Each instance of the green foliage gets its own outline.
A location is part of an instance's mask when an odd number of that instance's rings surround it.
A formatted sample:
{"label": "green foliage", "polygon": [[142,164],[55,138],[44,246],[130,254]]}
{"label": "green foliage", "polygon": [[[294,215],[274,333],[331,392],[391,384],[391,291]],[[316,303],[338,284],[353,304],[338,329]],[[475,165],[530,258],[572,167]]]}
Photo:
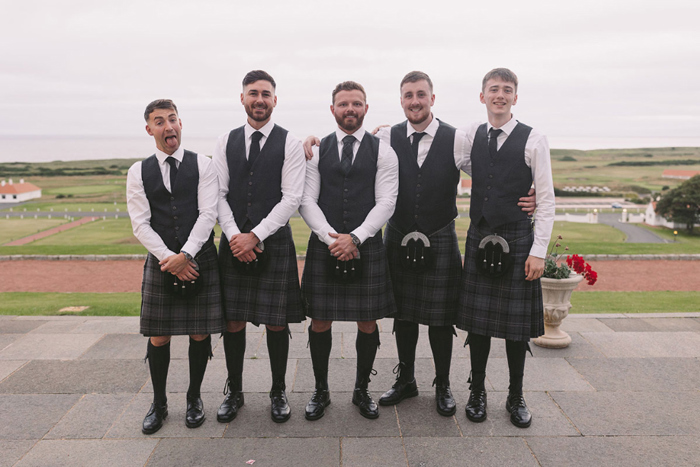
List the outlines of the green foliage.
{"label": "green foliage", "polygon": [[693,232],[694,224],[700,222],[700,175],[696,175],[675,188],[666,192],[657,204],[656,209],[657,214],[661,215],[674,222],[686,224],[686,229],[691,233]]}
{"label": "green foliage", "polygon": [[621,161],[609,163],[608,166],[621,166],[625,167],[630,166],[657,166],[661,165],[665,166],[676,165],[697,165],[699,160],[693,159],[684,159],[682,160],[675,160],[653,161]]}
{"label": "green foliage", "polygon": [[560,158],[559,160],[563,162],[573,162],[577,161],[577,159],[571,156],[569,156],[568,155]]}
{"label": "green foliage", "polygon": [[564,262],[558,265],[557,264],[554,258],[550,256],[545,259],[545,265],[544,272],[542,277],[556,279],[564,279],[569,278],[571,271],[567,264]]}
{"label": "green foliage", "polygon": [[610,291],[574,291],[571,298],[572,307],[569,313],[659,313],[696,312],[700,311],[698,304],[700,300],[700,292],[696,291],[689,292],[681,291],[618,292]]}
{"label": "green foliage", "polygon": [[[140,306],[141,298],[140,293],[47,293],[25,292],[6,292],[0,294],[0,301],[3,305],[0,309],[0,315],[59,315],[66,314],[82,316],[138,316],[140,312]],[[71,306],[89,306],[88,310],[78,313],[60,313],[60,309]]]}

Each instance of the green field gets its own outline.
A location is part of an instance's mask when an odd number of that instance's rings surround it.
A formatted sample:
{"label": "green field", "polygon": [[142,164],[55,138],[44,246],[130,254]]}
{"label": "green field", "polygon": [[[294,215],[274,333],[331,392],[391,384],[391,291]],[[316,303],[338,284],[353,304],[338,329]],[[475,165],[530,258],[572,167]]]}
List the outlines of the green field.
{"label": "green field", "polygon": [[[141,298],[140,293],[47,293],[25,292],[5,292],[0,294],[0,315],[57,315],[66,314],[82,316],[138,316],[140,312]],[[79,313],[60,313],[60,309],[71,306],[88,306],[91,308]]]}
{"label": "green field", "polygon": [[125,184],[118,184],[87,185],[81,185],[69,187],[59,187],[54,189],[44,190],[43,193],[49,195],[82,195],[93,194],[98,195],[104,193],[117,193],[121,194],[125,189]]}
{"label": "green field", "polygon": [[571,302],[572,306],[570,313],[662,313],[685,312],[700,312],[700,292],[696,291],[690,292],[668,291],[636,292],[614,292],[610,291],[590,292],[576,292],[572,294]]}
{"label": "green field", "polygon": [[96,203],[88,202],[82,203],[71,200],[62,203],[55,200],[44,202],[28,203],[18,207],[1,209],[1,211],[10,212],[10,209],[14,212],[27,213],[27,215],[38,212],[37,210],[44,212],[51,212],[52,208],[57,215],[62,215],[66,212],[80,212],[86,215],[94,214],[97,215],[105,215],[105,212],[113,214],[117,212],[127,212],[127,208],[125,203]]}
{"label": "green field", "polygon": [[104,220],[100,219],[44,238],[33,242],[34,245],[41,246],[45,246],[52,245],[56,246],[77,245],[119,245],[124,244],[129,245],[139,244],[133,235],[130,219],[108,219]]}
{"label": "green field", "polygon": [[58,219],[10,219],[0,218],[0,245],[55,227],[68,222],[68,221],[62,218]]}

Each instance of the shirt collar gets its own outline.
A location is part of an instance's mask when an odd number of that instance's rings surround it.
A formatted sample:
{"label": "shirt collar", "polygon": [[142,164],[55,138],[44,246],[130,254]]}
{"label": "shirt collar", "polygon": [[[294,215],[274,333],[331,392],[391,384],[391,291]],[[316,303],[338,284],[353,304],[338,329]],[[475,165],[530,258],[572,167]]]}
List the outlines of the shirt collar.
{"label": "shirt collar", "polygon": [[246,139],[250,139],[252,135],[255,131],[260,131],[266,139],[270,134],[274,126],[274,123],[271,118],[270,121],[261,128],[257,130],[251,126],[247,120],[244,128],[245,134]]}
{"label": "shirt collar", "polygon": [[169,155],[163,152],[156,148],[155,154],[160,164],[165,164],[165,161],[167,158],[172,156],[174,158],[181,163],[184,157],[184,149],[181,145],[172,155]]}
{"label": "shirt collar", "polygon": [[[365,134],[365,130],[363,125],[361,127],[351,134],[350,135],[350,136],[354,136],[359,142],[362,142],[362,140]],[[342,142],[343,138],[344,138],[349,135],[339,128],[338,127],[335,132],[338,142]]]}
{"label": "shirt collar", "polygon": [[[511,119],[505,124],[499,128],[496,128],[502,130],[506,135],[510,135],[514,129],[518,122],[514,117],[515,116],[511,115]],[[491,122],[487,122],[487,133],[491,128],[495,128],[489,123]]]}
{"label": "shirt collar", "polygon": [[[436,133],[439,126],[439,122],[435,116],[431,114],[432,120],[426,129],[422,131],[434,138]],[[410,137],[414,133],[416,133],[416,131],[411,123],[412,122],[408,122],[407,127],[407,137]]]}

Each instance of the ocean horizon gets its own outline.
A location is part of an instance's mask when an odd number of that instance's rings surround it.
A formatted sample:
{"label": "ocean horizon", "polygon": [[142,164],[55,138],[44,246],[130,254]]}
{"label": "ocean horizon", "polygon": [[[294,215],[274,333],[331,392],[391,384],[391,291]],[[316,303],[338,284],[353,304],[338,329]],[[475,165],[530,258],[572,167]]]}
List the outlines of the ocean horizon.
{"label": "ocean horizon", "polygon": [[[126,137],[120,138],[108,136],[103,137],[95,136],[0,136],[0,163],[15,162],[38,162],[145,158],[154,152],[153,139],[145,135],[141,137]],[[700,137],[638,137],[634,138],[596,137],[555,137],[549,137],[550,147],[554,149],[576,149],[581,150],[668,147],[700,147]],[[184,148],[208,155],[213,153],[217,137],[183,137],[182,144]]]}

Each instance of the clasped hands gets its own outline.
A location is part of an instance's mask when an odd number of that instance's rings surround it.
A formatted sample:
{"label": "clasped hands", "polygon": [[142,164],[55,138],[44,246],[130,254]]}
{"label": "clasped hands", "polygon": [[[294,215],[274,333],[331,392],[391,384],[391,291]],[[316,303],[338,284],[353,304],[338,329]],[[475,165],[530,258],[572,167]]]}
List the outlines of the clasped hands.
{"label": "clasped hands", "polygon": [[174,275],[182,281],[193,281],[200,275],[195,269],[195,264],[187,260],[187,259],[183,253],[179,253],[170,256],[159,262],[161,267],[161,271],[170,273]]}
{"label": "clasped hands", "polygon": [[232,236],[229,242],[230,249],[235,258],[236,258],[242,262],[248,263],[254,261],[257,257],[256,252],[261,254],[262,250],[257,246],[260,240],[253,232],[249,233],[240,233]]}
{"label": "clasped hands", "polygon": [[329,232],[329,236],[337,240],[327,247],[331,254],[339,260],[342,261],[348,261],[357,258],[359,255],[359,250],[352,241],[352,237],[348,234],[338,234]]}

